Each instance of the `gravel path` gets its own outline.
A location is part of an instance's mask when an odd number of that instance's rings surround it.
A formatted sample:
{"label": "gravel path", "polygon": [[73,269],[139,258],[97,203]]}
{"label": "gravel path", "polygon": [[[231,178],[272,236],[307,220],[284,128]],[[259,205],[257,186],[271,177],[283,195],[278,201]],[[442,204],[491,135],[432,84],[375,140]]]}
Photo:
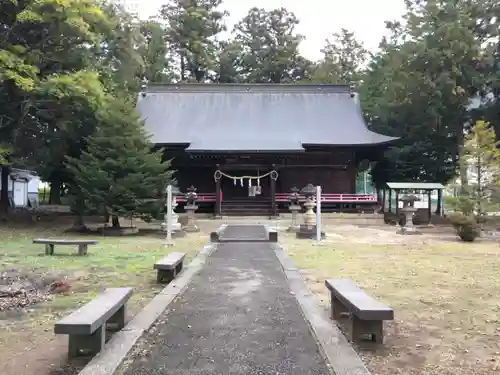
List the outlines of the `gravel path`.
{"label": "gravel path", "polygon": [[[186,291],[170,305],[169,310],[164,313],[155,329],[148,334],[134,352],[138,355],[127,368],[125,375],[154,375],[159,374],[180,375],[195,374],[218,375],[226,374],[243,375],[282,375],[325,375],[330,373],[296,301],[290,290],[286,279],[271,244],[240,242],[220,244],[200,273],[194,277]],[[228,236],[248,239],[262,235],[263,226],[246,227],[238,226],[226,228]]]}

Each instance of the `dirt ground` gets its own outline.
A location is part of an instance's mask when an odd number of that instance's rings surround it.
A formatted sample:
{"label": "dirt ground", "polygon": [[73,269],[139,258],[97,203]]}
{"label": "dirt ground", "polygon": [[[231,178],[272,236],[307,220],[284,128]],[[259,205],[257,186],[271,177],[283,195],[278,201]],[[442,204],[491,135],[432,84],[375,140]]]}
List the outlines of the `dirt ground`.
{"label": "dirt ground", "polygon": [[330,302],[323,280],[329,278],[351,278],[369,293],[391,306],[395,312],[395,321],[387,323],[385,330],[385,341],[382,346],[364,345],[357,349],[374,375],[458,375],[500,374],[500,244],[499,239],[480,239],[473,243],[459,242],[450,228],[425,229],[421,236],[402,236],[396,234],[396,228],[387,226],[371,227],[338,224],[326,228],[328,238],[319,246],[312,240],[297,240],[292,234],[283,234],[280,240],[301,270],[309,287],[317,296],[320,303],[326,308]]}
{"label": "dirt ground", "polygon": [[55,246],[55,256],[44,256],[44,245],[31,244],[35,237],[77,238],[81,235],[64,233],[72,218],[62,218],[59,222],[5,225],[0,230],[0,375],[74,375],[88,362],[89,357],[67,362],[67,335],[54,335],[53,328],[55,321],[70,313],[108,287],[133,286],[134,294],[127,306],[128,319],[136,314],[162,287],[156,284],[156,275],[152,267],[156,260],[172,251],[188,252],[186,262],[190,261],[201,247],[208,242],[208,232],[204,230],[175,240],[175,246],[166,248],[163,234],[151,229],[140,235],[117,237],[104,237],[91,233],[84,237],[98,239],[101,243],[89,247],[88,256],[78,256],[76,248],[69,246]]}

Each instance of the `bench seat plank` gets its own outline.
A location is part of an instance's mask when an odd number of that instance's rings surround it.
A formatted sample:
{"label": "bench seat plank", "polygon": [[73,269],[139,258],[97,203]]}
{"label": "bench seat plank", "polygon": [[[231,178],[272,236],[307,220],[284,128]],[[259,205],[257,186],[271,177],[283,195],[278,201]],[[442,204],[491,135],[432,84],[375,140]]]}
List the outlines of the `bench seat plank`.
{"label": "bench seat plank", "polygon": [[360,319],[365,320],[394,320],[394,314],[393,309],[367,294],[349,279],[331,279],[324,282],[326,286],[335,296],[343,304],[351,307],[352,312]]}
{"label": "bench seat plank", "polygon": [[165,270],[172,270],[176,268],[180,263],[182,263],[186,255],[185,253],[177,252],[172,252],[160,260],[155,263],[154,268],[154,269]]}
{"label": "bench seat plank", "polygon": [[97,244],[100,242],[97,240],[86,240],[64,239],[53,239],[43,238],[33,239],[33,244],[44,244],[65,245],[84,245]]}
{"label": "bench seat plank", "polygon": [[64,318],[55,324],[54,331],[57,334],[66,334],[89,335],[93,333],[98,328],[104,325],[106,321],[118,311],[126,302],[131,297],[133,290],[129,287],[124,288],[109,288],[88,303]]}

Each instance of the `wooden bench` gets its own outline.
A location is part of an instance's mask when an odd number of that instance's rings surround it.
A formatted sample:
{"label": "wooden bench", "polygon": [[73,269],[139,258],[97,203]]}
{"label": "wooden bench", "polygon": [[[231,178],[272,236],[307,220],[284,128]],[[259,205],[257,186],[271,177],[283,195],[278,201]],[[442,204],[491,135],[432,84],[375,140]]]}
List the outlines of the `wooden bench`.
{"label": "wooden bench", "polygon": [[157,277],[157,282],[162,283],[167,283],[173,280],[178,273],[182,271],[183,265],[183,261],[186,255],[185,253],[177,252],[172,252],[165,257],[155,263],[154,269],[158,270]]}
{"label": "wooden bench", "polygon": [[55,324],[54,331],[57,334],[65,334],[69,335],[69,340],[68,357],[71,358],[82,355],[94,355],[101,351],[105,343],[106,335],[106,330],[113,330],[117,331],[123,328],[125,324],[125,309],[126,303],[132,295],[132,288],[126,287],[124,288],[109,288],[85,305]]}
{"label": "wooden bench", "polygon": [[365,336],[370,336],[371,340],[377,343],[383,343],[383,320],[394,320],[394,313],[392,309],[379,301],[368,295],[353,282],[349,279],[333,279],[324,281],[326,286],[330,291],[331,295],[331,317],[342,325],[347,320],[348,326],[346,330],[348,337],[351,341],[358,342],[362,340]]}
{"label": "wooden bench", "polygon": [[33,241],[34,244],[45,244],[45,255],[54,255],[54,249],[55,245],[64,245],[71,246],[69,245],[78,246],[78,255],[87,255],[88,245],[98,244],[100,242],[97,240],[83,240],[61,239],[46,239],[41,238],[35,239]]}

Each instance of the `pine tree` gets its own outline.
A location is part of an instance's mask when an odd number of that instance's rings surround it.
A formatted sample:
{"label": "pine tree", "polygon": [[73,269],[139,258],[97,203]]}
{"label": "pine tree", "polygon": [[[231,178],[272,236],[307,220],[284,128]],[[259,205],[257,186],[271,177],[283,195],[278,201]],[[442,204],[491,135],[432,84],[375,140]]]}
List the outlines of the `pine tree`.
{"label": "pine tree", "polygon": [[75,182],[72,191],[77,200],[88,209],[96,210],[111,215],[114,228],[120,227],[119,217],[144,217],[151,213],[151,201],[162,198],[165,187],[171,180],[173,172],[169,170],[170,162],[162,162],[162,151],[153,152],[145,131],[134,109],[133,104],[119,99],[114,99],[98,113],[99,124],[95,133],[86,138],[86,148],[79,158],[69,158],[67,163],[69,170],[73,173]]}

